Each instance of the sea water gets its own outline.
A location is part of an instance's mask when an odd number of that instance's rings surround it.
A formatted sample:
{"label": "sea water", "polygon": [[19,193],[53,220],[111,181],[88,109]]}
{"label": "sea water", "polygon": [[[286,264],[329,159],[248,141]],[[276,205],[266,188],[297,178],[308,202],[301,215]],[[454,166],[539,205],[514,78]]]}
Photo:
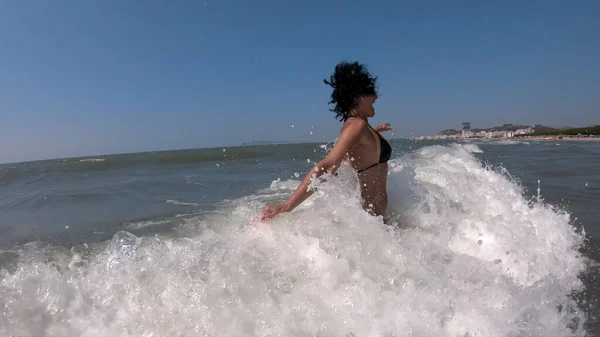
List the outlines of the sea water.
{"label": "sea water", "polygon": [[[441,144],[406,150],[389,162],[388,188],[390,221],[371,216],[362,210],[357,176],[346,165],[324,181],[315,181],[316,193],[294,211],[265,222],[256,220],[265,204],[283,200],[298,186],[297,167],[287,167],[288,174],[238,197],[210,199],[211,206],[200,209],[202,198],[181,201],[165,196],[163,203],[173,207],[194,207],[198,212],[168,219],[179,219],[168,229],[138,232],[124,223],[107,232],[108,240],[94,240],[91,232],[86,240],[51,239],[57,235],[7,247],[0,254],[0,336],[426,336],[586,336],[586,325],[597,313],[574,298],[587,290],[580,276],[590,268],[590,259],[582,254],[586,233],[565,208],[530,196],[524,186],[504,166],[491,164],[475,156],[486,154],[481,144]],[[257,164],[276,169],[267,159],[257,159]],[[213,195],[226,195],[225,191],[213,190]],[[110,160],[85,163],[105,164]]]}

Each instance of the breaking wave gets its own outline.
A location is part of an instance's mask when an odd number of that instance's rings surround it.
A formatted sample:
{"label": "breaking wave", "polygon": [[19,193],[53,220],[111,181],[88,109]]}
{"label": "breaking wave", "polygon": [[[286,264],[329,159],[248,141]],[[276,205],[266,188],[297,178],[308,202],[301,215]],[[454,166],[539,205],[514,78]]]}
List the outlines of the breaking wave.
{"label": "breaking wave", "polygon": [[356,175],[344,165],[339,175],[319,184],[319,191],[296,210],[268,222],[251,222],[267,201],[283,199],[299,184],[296,180],[278,181],[256,194],[223,203],[219,212],[186,221],[185,226],[196,234],[184,238],[140,237],[121,231],[106,243],[46,251],[21,249],[11,261],[0,265],[0,336],[16,336],[306,336],[584,336],[584,315],[569,296],[583,287],[578,275],[584,270],[584,259],[577,250],[583,243],[583,234],[576,231],[568,214],[549,205],[528,200],[519,185],[505,175],[483,165],[472,155],[481,151],[473,144],[454,146],[435,146],[423,148],[390,162],[389,195],[392,223],[386,226],[381,218],[369,216],[361,209]]}

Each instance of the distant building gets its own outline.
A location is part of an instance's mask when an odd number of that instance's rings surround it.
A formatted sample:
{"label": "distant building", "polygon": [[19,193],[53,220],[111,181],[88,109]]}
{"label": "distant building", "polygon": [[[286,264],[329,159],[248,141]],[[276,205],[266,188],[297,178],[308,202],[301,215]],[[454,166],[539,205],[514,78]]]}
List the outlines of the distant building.
{"label": "distant building", "polygon": [[522,129],[518,129],[515,133],[515,135],[519,135],[532,134],[534,131],[535,130],[531,127],[527,127],[529,128]]}
{"label": "distant building", "polygon": [[473,132],[470,122],[462,122],[462,131],[458,132],[451,130],[446,130],[435,136],[423,136],[417,139],[434,139],[443,140],[450,139],[448,140],[461,139],[508,139],[524,135],[535,133],[535,126],[528,127],[524,127],[515,130],[515,126],[511,124],[506,124],[501,127],[497,127],[476,131],[478,132]]}
{"label": "distant building", "polygon": [[463,122],[462,124],[463,126],[461,136],[464,138],[470,138],[472,135],[470,122]]}

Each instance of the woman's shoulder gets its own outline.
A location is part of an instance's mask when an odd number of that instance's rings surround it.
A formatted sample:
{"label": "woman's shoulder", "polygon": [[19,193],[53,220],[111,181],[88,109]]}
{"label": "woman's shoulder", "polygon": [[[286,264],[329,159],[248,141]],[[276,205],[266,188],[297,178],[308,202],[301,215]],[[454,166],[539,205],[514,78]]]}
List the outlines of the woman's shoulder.
{"label": "woman's shoulder", "polygon": [[360,130],[365,129],[368,125],[368,124],[365,120],[358,118],[348,118],[344,123],[342,126],[341,131],[342,133],[345,130],[351,129],[356,130]]}
{"label": "woman's shoulder", "polygon": [[362,119],[358,118],[351,118],[346,120],[343,125],[340,131],[340,137],[346,137],[350,139],[355,139],[356,144],[362,144],[365,140],[367,135],[368,129],[367,130],[368,125],[367,122]]}

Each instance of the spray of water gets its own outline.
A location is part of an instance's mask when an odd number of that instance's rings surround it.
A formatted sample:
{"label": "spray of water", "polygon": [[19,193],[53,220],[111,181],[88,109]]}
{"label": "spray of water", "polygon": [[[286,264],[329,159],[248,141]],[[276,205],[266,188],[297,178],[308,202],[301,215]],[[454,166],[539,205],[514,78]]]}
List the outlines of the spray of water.
{"label": "spray of water", "polygon": [[26,250],[19,252],[19,263],[0,272],[0,336],[441,336],[584,336],[584,317],[568,295],[583,288],[578,276],[585,266],[578,249],[584,239],[571,227],[569,215],[547,205],[527,203],[520,187],[505,176],[482,166],[471,153],[481,150],[470,144],[466,146],[426,147],[390,163],[389,194],[393,224],[385,225],[381,218],[370,217],[361,209],[356,176],[344,165],[339,174],[318,185],[319,191],[296,210],[270,222],[248,225],[248,220],[258,214],[265,201],[283,198],[297,186],[298,180],[278,181],[259,193],[224,204],[220,211],[188,222],[195,235],[186,238],[138,237],[123,231],[102,245],[75,247],[70,250]]}

